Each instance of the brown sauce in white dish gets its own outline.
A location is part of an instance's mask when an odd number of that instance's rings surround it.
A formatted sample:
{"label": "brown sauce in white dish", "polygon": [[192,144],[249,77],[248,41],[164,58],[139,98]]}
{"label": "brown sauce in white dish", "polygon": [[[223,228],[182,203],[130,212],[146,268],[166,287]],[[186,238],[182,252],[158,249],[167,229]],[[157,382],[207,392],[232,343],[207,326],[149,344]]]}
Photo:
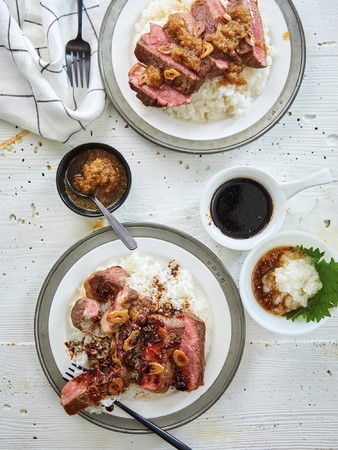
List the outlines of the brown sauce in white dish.
{"label": "brown sauce in white dish", "polygon": [[287,259],[295,260],[304,258],[304,255],[302,251],[296,247],[288,246],[280,246],[272,249],[262,256],[257,263],[253,271],[251,283],[254,296],[260,306],[270,313],[276,315],[281,316],[299,307],[299,305],[295,304],[291,294],[288,292],[281,292],[275,278],[275,270],[284,266]]}

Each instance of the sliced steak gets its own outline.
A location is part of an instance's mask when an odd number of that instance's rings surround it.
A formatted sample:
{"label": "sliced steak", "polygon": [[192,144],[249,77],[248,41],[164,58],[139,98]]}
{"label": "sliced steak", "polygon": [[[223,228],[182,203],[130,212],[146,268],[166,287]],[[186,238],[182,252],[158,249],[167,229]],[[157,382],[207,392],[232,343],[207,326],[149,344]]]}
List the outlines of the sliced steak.
{"label": "sliced steak", "polygon": [[104,313],[101,318],[100,323],[103,333],[110,335],[118,328],[122,325],[129,321],[129,315],[128,311],[130,306],[133,302],[137,302],[139,296],[137,292],[133,289],[126,286],[120,291],[119,291],[114,300],[111,307],[108,308]]}
{"label": "sliced steak", "polygon": [[257,68],[265,68],[267,65],[267,58],[266,49],[263,26],[260,14],[258,7],[257,0],[230,0],[227,9],[227,13],[231,15],[233,10],[240,5],[246,7],[249,12],[251,17],[251,21],[249,35],[249,40],[242,40],[235,52],[239,55],[239,56],[244,64],[250,67]]}
{"label": "sliced steak", "polygon": [[[251,18],[248,39],[242,39],[236,50],[226,55],[230,59],[237,63],[242,63],[250,67],[259,68],[263,68],[267,66],[266,53],[264,34],[261,18],[258,8],[257,0],[229,0],[226,10],[219,0],[197,0],[192,4],[191,12],[196,21],[200,21],[204,23],[206,28],[205,32],[211,34],[215,32],[217,25],[224,23],[222,17],[225,13],[231,16],[235,8],[243,5]],[[219,55],[219,52],[215,52],[214,55]]]}
{"label": "sliced steak", "polygon": [[165,84],[158,88],[153,86],[149,86],[145,83],[141,85],[139,83],[139,79],[146,68],[139,64],[135,64],[130,70],[128,75],[129,77],[129,84],[132,90],[136,92],[136,96],[140,99],[145,106],[160,107],[170,107],[191,104],[191,96],[182,93],[170,86]]}
{"label": "sliced steak", "polygon": [[173,81],[166,80],[166,84],[177,89],[184,94],[189,95],[197,91],[201,86],[205,80],[205,78],[194,71],[187,68],[185,65],[181,64],[173,59],[170,54],[161,53],[158,49],[161,46],[173,45],[168,36],[160,25],[152,24],[151,23],[150,32],[142,35],[136,45],[135,52],[134,52],[137,59],[142,63],[148,66],[153,65],[162,70],[174,69],[180,74]]}
{"label": "sliced steak", "polygon": [[[201,60],[201,69],[199,75],[205,79],[211,79],[222,75],[229,67],[229,63],[224,54],[216,49],[210,55],[205,58]],[[187,24],[189,30],[191,34],[194,34],[194,30],[199,27],[205,30],[205,26],[202,22],[198,22],[194,17],[191,12],[183,14],[181,13],[175,13],[182,16]]]}
{"label": "sliced steak", "polygon": [[129,384],[129,378],[125,371],[118,367],[111,369],[100,369],[98,366],[77,376],[66,384],[61,391],[61,403],[68,415],[73,415],[90,406],[98,406],[103,399],[111,395],[119,395]]}
{"label": "sliced steak", "polygon": [[195,0],[191,7],[191,13],[195,20],[201,22],[205,25],[205,33],[213,33],[216,27],[219,22],[219,18],[226,12],[220,0]]}
{"label": "sliced steak", "polygon": [[129,273],[122,268],[118,266],[114,266],[107,269],[97,271],[92,274],[85,280],[84,285],[85,291],[88,298],[94,299],[101,303],[109,301],[113,301],[118,292],[123,289],[127,279],[129,277]]}
{"label": "sliced steak", "polygon": [[174,365],[172,359],[172,355],[174,351],[180,344],[184,329],[184,325],[183,321],[175,317],[167,317],[159,314],[155,314],[148,317],[146,324],[142,329],[142,334],[143,344],[139,375],[138,378],[138,384],[146,390],[156,393],[165,393],[174,382]]}
{"label": "sliced steak", "polygon": [[129,309],[132,303],[137,302],[139,298],[139,295],[137,291],[127,286],[126,286],[121,290],[119,291],[114,300],[112,306],[115,310],[118,310]]}
{"label": "sliced steak", "polygon": [[89,333],[93,330],[95,323],[99,320],[101,315],[101,311],[100,304],[95,300],[84,297],[77,300],[74,304],[71,310],[71,315],[70,313],[72,323],[75,327],[84,333]]}
{"label": "sliced steak", "polygon": [[181,313],[178,317],[184,324],[184,331],[179,349],[182,350],[186,356],[189,362],[186,367],[175,367],[175,385],[178,390],[187,391],[192,391],[204,384],[205,358],[205,325],[203,321],[195,315],[191,313]]}

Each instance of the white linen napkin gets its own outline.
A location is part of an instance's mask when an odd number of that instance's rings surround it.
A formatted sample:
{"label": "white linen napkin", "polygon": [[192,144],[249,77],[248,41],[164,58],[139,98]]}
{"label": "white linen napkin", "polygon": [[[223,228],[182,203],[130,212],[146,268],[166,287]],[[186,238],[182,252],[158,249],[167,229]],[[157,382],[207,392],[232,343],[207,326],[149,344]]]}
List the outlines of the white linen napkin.
{"label": "white linen napkin", "polygon": [[91,67],[89,88],[71,88],[65,65],[65,51],[66,43],[77,36],[77,0],[0,0],[0,118],[44,137],[66,143],[76,133],[84,129],[103,113],[106,98],[98,66],[98,40],[101,24],[106,8],[99,0],[84,0],[82,37],[91,45]]}

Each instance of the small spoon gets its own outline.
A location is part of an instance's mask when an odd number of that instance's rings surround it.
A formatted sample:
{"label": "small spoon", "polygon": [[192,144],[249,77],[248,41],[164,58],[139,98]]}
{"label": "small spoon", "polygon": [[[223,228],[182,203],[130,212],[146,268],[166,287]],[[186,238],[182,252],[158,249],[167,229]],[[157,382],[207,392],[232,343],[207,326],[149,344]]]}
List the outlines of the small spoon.
{"label": "small spoon", "polygon": [[[80,191],[74,186],[73,181],[76,174],[69,168],[73,167],[71,162],[65,174],[65,178],[68,185],[71,190],[78,196],[85,198],[90,198],[94,202],[105,217],[112,228],[116,234],[125,246],[130,250],[135,250],[137,247],[137,243],[131,235],[115,217],[108,210],[98,199],[95,194],[85,194]],[[69,172],[73,172],[70,177]]]}

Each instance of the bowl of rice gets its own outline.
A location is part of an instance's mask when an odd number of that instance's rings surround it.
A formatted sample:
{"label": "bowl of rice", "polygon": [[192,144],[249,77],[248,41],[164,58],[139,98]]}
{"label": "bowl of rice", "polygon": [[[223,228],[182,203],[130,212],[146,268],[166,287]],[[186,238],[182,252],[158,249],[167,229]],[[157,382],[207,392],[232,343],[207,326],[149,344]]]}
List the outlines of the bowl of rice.
{"label": "bowl of rice", "polygon": [[[148,32],[151,22],[161,26],[165,24],[169,15],[177,12],[182,13],[189,11],[193,0],[140,0],[137,4],[130,0],[117,0],[112,2],[108,8],[102,24],[99,42],[99,61],[102,78],[108,96],[122,117],[140,134],[151,141],[168,148],[191,153],[213,153],[233,149],[250,142],[265,133],[286,113],[297,93],[300,86],[305,67],[305,40],[301,22],[292,2],[288,0],[280,3],[261,0],[259,6],[267,51],[267,67],[263,69],[245,68],[243,72],[244,85],[240,86],[223,83],[220,77],[206,81],[200,89],[192,95],[192,104],[169,108],[145,107],[131,89],[128,82],[128,72],[137,60],[134,54],[135,44],[141,35]],[[227,0],[220,0],[225,7]]]}
{"label": "bowl of rice", "polygon": [[313,261],[303,249],[318,249],[323,254],[323,259],[329,263],[332,258],[337,262],[337,257],[333,251],[324,241],[309,233],[298,231],[290,231],[276,234],[264,240],[248,254],[243,264],[240,275],[239,288],[243,304],[247,312],[259,325],[272,332],[283,335],[300,335],[314,330],[325,323],[329,316],[324,317],[319,320],[309,320],[300,316],[291,321],[290,316],[307,307],[311,301],[323,288],[323,283]]}

